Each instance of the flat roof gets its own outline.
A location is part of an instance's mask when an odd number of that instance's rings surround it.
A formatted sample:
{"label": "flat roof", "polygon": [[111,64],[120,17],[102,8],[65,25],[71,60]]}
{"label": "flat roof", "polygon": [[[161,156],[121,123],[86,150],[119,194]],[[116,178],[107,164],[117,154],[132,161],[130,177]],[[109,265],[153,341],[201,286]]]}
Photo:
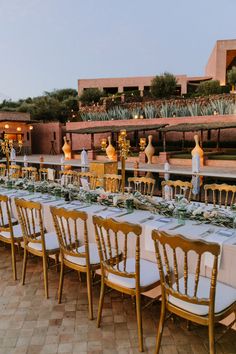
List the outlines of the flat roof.
{"label": "flat roof", "polygon": [[210,123],[183,123],[175,125],[169,125],[165,127],[160,129],[161,131],[166,132],[176,131],[177,132],[190,132],[204,130],[210,130],[225,129],[236,128],[236,122],[214,122]]}
{"label": "flat roof", "polygon": [[136,131],[151,130],[159,130],[164,127],[168,124],[144,124],[139,126],[135,125],[126,125],[122,126],[122,125],[117,126],[113,125],[107,126],[100,126],[88,128],[83,128],[71,130],[67,130],[66,133],[79,134],[93,134],[100,133],[115,132],[119,132],[119,131],[124,129],[128,132]]}

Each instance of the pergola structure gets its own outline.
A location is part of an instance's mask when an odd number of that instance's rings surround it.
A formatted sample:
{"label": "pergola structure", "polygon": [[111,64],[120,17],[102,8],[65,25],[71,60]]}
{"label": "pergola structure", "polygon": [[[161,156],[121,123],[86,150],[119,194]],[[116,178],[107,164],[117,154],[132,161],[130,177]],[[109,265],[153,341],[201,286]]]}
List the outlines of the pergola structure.
{"label": "pergola structure", "polygon": [[167,126],[167,124],[149,124],[135,125],[131,124],[129,125],[116,125],[102,126],[83,128],[72,130],[67,130],[66,133],[70,134],[71,147],[72,149],[72,134],[90,134],[91,136],[91,150],[95,150],[94,139],[94,135],[97,134],[107,133],[111,133],[112,137],[112,140],[114,140],[114,133],[118,134],[121,130],[126,129],[127,133],[132,132],[135,134],[135,139],[138,144],[139,135],[138,137],[139,131],[143,131],[145,134],[145,131],[149,131],[154,130],[159,131],[163,128]]}
{"label": "pergola structure", "polygon": [[212,122],[210,123],[183,123],[175,125],[169,125],[159,129],[161,130],[159,131],[163,132],[163,150],[165,153],[166,149],[166,134],[169,132],[182,132],[183,134],[183,143],[182,148],[184,145],[185,137],[185,133],[188,132],[198,132],[200,131],[201,136],[200,141],[202,145],[203,139],[203,131],[217,130],[217,143],[216,148],[219,149],[220,137],[220,133],[222,129],[231,129],[236,128],[236,122]]}

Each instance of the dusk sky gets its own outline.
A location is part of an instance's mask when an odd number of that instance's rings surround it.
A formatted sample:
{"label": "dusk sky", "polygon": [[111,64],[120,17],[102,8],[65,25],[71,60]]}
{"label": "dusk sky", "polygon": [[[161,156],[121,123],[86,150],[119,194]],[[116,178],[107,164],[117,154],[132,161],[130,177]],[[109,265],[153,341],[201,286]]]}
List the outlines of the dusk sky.
{"label": "dusk sky", "polygon": [[77,79],[82,78],[89,78],[154,75],[167,71],[175,74],[202,75],[209,56],[217,39],[231,39],[236,38],[236,0],[230,0],[164,0],[121,0],[117,1],[111,0],[0,0],[0,98],[18,99],[40,95],[45,91],[63,88],[77,88]]}

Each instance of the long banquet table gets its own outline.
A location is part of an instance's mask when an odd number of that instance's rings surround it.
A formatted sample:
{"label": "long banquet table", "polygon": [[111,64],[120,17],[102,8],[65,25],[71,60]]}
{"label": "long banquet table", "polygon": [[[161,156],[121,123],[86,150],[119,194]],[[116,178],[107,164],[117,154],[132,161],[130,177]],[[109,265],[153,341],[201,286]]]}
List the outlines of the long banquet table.
{"label": "long banquet table", "polygon": [[[131,213],[123,215],[127,210],[110,207],[105,208],[104,205],[92,204],[90,205],[86,204],[82,205],[80,201],[66,202],[62,199],[56,199],[56,197],[44,195],[39,193],[33,194],[26,191],[14,190],[7,190],[0,187],[0,194],[5,194],[12,198],[17,197],[37,201],[41,203],[43,207],[44,225],[48,232],[54,231],[53,221],[50,212],[50,206],[61,207],[68,209],[76,209],[85,211],[88,215],[88,233],[90,242],[95,242],[94,228],[92,218],[95,214],[105,218],[109,217],[121,221],[125,221],[142,225],[141,246],[141,257],[152,261],[156,263],[153,240],[151,238],[151,231],[154,229],[159,229],[171,234],[181,234],[192,239],[196,239],[203,238],[207,241],[212,241],[220,243],[222,248],[219,265],[218,280],[219,280],[236,288],[236,278],[235,274],[236,264],[236,230],[230,229],[228,236],[221,232],[223,228],[217,226],[206,224],[200,224],[195,221],[186,220],[185,225],[179,227],[177,219],[171,218],[168,220],[160,215],[150,213],[152,212],[141,210],[135,210]],[[211,259],[206,257],[202,270],[206,275],[210,275],[210,269]],[[16,211],[13,202],[13,213],[16,218]],[[190,261],[189,267],[193,269],[194,265]],[[136,251],[133,246],[133,251]]]}

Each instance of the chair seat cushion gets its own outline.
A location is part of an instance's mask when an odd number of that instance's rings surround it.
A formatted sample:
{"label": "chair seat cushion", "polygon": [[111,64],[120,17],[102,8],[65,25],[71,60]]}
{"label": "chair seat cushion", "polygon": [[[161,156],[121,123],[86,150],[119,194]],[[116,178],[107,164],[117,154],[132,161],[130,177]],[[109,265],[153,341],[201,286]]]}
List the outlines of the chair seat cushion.
{"label": "chair seat cushion", "polygon": [[[20,224],[18,224],[13,226],[13,232],[14,238],[21,238],[23,237],[22,230]],[[10,232],[11,231],[1,231],[0,234],[2,236],[9,239],[11,237]]]}
{"label": "chair seat cushion", "polygon": [[[140,286],[142,287],[146,287],[151,285],[159,281],[160,279],[158,268],[156,264],[147,260],[141,259],[140,260]],[[130,278],[124,277],[110,273],[108,275],[108,280],[113,283],[122,286],[126,288],[134,289],[136,287],[135,280],[134,278]],[[130,273],[134,273],[135,271],[135,258],[128,258],[126,262],[126,272]],[[124,261],[119,262],[119,270],[122,271],[124,270]],[[117,269],[117,266],[114,268]]]}
{"label": "chair seat cushion", "polygon": [[[59,245],[56,233],[54,232],[49,232],[51,233],[46,233],[44,234],[45,240],[45,247],[47,251],[57,250],[59,249]],[[38,251],[42,251],[42,244],[40,243],[29,242],[27,246]],[[40,240],[41,238],[41,236],[38,236],[37,239]]]}
{"label": "chair seat cushion", "polygon": [[[219,313],[227,308],[236,301],[236,289],[228,285],[226,285],[220,282],[217,282],[216,290],[215,303],[215,314]],[[208,314],[209,307],[204,305],[194,304],[178,299],[170,295],[169,298],[169,302],[174,305],[187,311],[195,314],[204,316]],[[201,276],[200,275],[199,280],[197,296],[199,298],[209,298],[210,284],[211,279]],[[195,278],[195,274],[189,274],[188,279],[188,296],[194,296]],[[179,288],[180,292],[184,294],[184,277],[179,279]],[[176,289],[176,285],[174,284],[174,288]]]}
{"label": "chair seat cushion", "polygon": [[[91,265],[95,265],[100,263],[100,260],[98,251],[96,243],[89,243],[89,247],[90,263]],[[66,260],[70,261],[71,262],[82,266],[86,266],[86,258],[84,257],[79,257],[68,255],[65,254],[64,256]],[[85,253],[85,245],[81,245],[83,246],[78,247],[76,253]]]}

